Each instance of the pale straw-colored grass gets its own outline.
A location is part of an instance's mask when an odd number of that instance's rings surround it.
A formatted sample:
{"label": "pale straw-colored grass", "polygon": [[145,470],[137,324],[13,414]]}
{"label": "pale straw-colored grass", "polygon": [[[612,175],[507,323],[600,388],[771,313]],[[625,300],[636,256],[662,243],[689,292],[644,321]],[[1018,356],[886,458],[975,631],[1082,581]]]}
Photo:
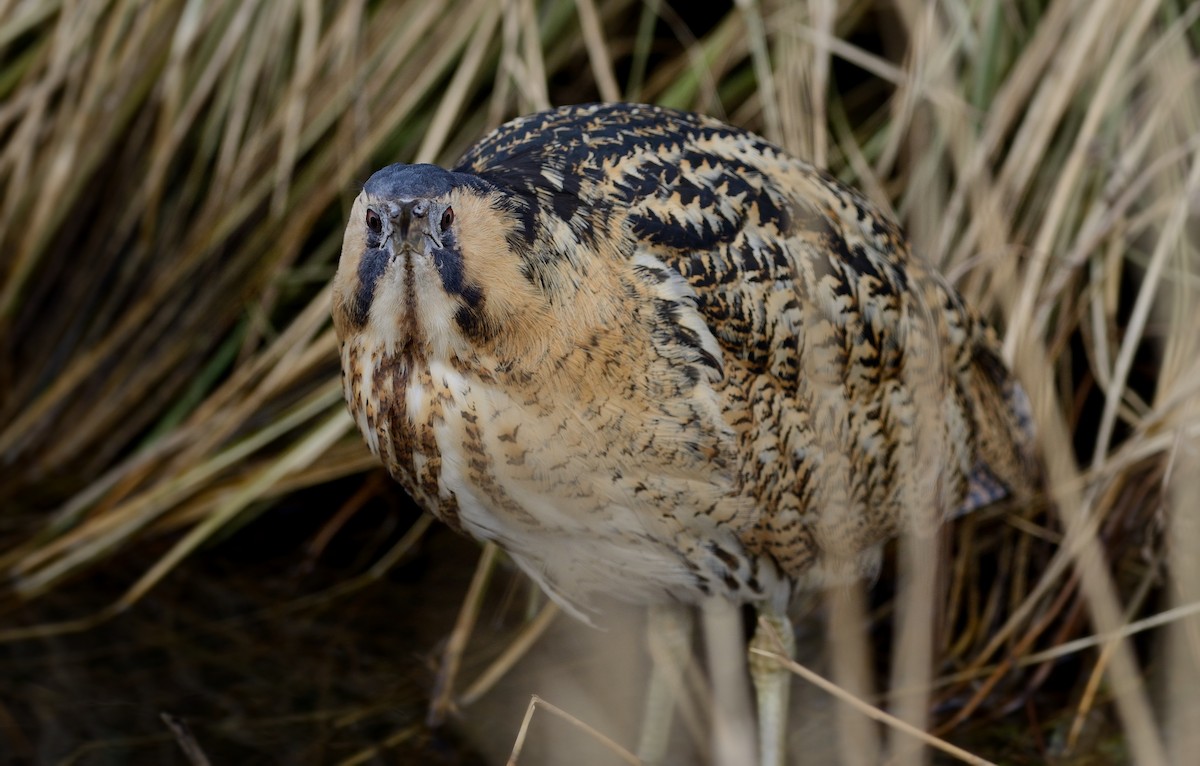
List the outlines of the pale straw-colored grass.
{"label": "pale straw-colored grass", "polygon": [[[881,703],[910,725],[954,739],[963,727],[1024,698],[1062,755],[1087,751],[1083,723],[1098,709],[1112,710],[1130,762],[1184,764],[1197,748],[1200,677],[1197,451],[1200,447],[1200,267],[1200,5],[1179,0],[868,2],[741,0],[697,34],[684,7],[661,0],[445,0],[441,2],[0,2],[0,538],[1,600],[11,606],[70,584],[113,556],[154,538],[172,543],[160,561],[109,602],[62,624],[0,627],[2,641],[83,629],[130,607],[185,557],[283,495],[372,468],[342,405],[326,287],[338,254],[342,221],[358,185],[377,165],[404,160],[447,162],[500,120],[559,102],[630,97],[715,114],[764,133],[837,174],[902,219],[917,250],[945,271],[1005,335],[1005,352],[1029,391],[1046,456],[1050,492],[1036,504],[964,519],[938,540],[902,542],[896,595],[884,606],[897,620],[889,679],[871,678],[863,593],[831,611],[828,625],[856,646],[830,658],[833,678],[860,698]],[[927,759],[901,731],[885,735],[859,713],[845,712],[839,736],[864,758]],[[1079,661],[1069,688],[1048,694],[1043,672],[1069,652]],[[954,699],[952,711],[930,719],[931,702]]]}

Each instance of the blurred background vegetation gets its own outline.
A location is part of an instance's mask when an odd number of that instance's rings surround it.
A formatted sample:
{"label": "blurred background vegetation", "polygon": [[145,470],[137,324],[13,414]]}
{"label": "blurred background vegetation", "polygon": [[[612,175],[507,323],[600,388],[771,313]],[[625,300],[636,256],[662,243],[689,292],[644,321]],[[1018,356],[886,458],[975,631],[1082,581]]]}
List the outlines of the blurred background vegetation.
{"label": "blurred background vegetation", "polygon": [[[531,689],[521,686],[511,703],[464,707],[461,720],[492,728],[496,746],[423,728],[438,653],[476,566],[477,548],[426,521],[374,465],[344,410],[327,304],[346,214],[360,184],[376,167],[396,161],[452,161],[503,119],[551,105],[622,98],[705,112],[757,131],[852,183],[904,222],[918,251],[942,268],[998,327],[1034,404],[1054,487],[1043,503],[967,517],[945,533],[946,571],[932,683],[938,732],[986,758],[1016,763],[1184,763],[1200,744],[1197,601],[1200,597],[1200,353],[1200,268],[1200,3],[1121,0],[748,0],[729,6],[650,0],[235,1],[231,0],[0,0],[0,751],[17,763],[184,763],[184,752],[160,712],[183,716],[214,763],[480,762],[507,754]],[[462,664],[471,678],[527,630],[519,584],[502,570]],[[894,591],[886,576],[872,596],[873,666],[886,678]]]}

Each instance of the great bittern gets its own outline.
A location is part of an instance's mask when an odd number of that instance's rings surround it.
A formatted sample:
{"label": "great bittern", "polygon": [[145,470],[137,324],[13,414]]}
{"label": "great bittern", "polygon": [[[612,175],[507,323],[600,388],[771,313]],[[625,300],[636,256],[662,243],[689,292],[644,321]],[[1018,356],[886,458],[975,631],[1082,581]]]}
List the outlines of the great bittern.
{"label": "great bittern", "polygon": [[[514,120],[482,139],[452,171],[429,165],[390,165],[372,175],[353,205],[335,283],[333,309],[350,409],[370,448],[419,504],[456,529],[500,545],[554,600],[576,615],[587,615],[597,592],[645,604],[697,604],[713,598],[753,604],[789,637],[788,606],[799,592],[861,577],[876,569],[882,541],[905,530],[931,529],[946,518],[1007,496],[1036,472],[1027,400],[999,357],[996,337],[943,278],[913,254],[898,226],[854,191],[755,135],[701,116],[648,106],[611,104],[565,107]],[[782,669],[759,664],[760,756],[765,764],[783,760]]]}

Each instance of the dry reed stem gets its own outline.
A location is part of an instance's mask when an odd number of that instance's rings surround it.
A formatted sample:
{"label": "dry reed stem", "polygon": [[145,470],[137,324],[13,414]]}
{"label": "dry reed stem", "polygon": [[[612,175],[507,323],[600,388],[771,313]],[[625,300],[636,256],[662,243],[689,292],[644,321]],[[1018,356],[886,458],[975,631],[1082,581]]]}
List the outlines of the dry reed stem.
{"label": "dry reed stem", "polygon": [[[747,648],[739,606],[722,599],[710,599],[700,606],[701,628],[705,650],[707,684],[697,699],[707,702],[708,722],[697,731],[694,724],[688,727],[694,741],[702,748],[707,746],[713,766],[727,766],[753,762],[762,742],[758,738],[746,669]],[[659,650],[676,655],[668,658],[656,656],[655,641],[651,638],[651,660],[656,663],[672,662],[677,670],[681,663],[686,667],[693,664],[678,656],[680,647],[660,646]],[[638,751],[654,752],[653,748],[644,748],[649,720],[648,714],[643,722],[642,743]],[[664,742],[670,738],[668,729],[659,734]],[[677,693],[677,700],[681,703],[687,700]],[[669,681],[676,682],[682,680],[674,675]],[[646,706],[653,701],[647,692]],[[699,716],[688,715],[689,719],[701,720]],[[787,737],[784,733],[785,753]],[[760,751],[759,758],[766,758]]]}
{"label": "dry reed stem", "polygon": [[1114,367],[1110,384],[1107,389],[1104,409],[1091,465],[1095,468],[1105,459],[1117,416],[1117,407],[1125,391],[1127,381],[1139,343],[1143,337],[1164,271],[1167,259],[1181,241],[1193,202],[1200,196],[1200,148],[1193,155],[1188,178],[1180,196],[1173,206],[1159,236],[1145,277],[1140,287]]}
{"label": "dry reed stem", "polygon": [[521,4],[521,15],[524,37],[525,63],[527,67],[527,76],[521,81],[534,89],[529,94],[529,108],[535,111],[550,107],[547,82],[548,78],[532,0],[519,0]]}
{"label": "dry reed stem", "polygon": [[161,719],[168,728],[180,747],[191,766],[210,766],[210,761],[195,738],[185,720],[164,712],[159,715]]}
{"label": "dry reed stem", "polygon": [[939,738],[931,735],[889,714],[836,684],[826,679],[780,653],[754,648],[753,653],[772,659],[803,679],[827,692],[868,718],[884,724],[964,762],[980,766],[996,766],[990,762]]}
{"label": "dry reed stem", "polygon": [[1050,256],[1059,238],[1060,223],[1076,193],[1086,151],[1099,125],[1099,120],[1118,93],[1117,87],[1128,68],[1129,58],[1156,8],[1151,3],[1103,1],[1088,5],[1084,18],[1075,20],[1079,41],[1067,47],[1057,66],[1049,71],[1030,109],[1042,119],[1026,121],[1016,139],[1016,143],[998,183],[1025,186],[1034,175],[1034,158],[1044,153],[1043,147],[1050,141],[1052,131],[1070,104],[1071,97],[1091,60],[1090,50],[1109,46],[1101,35],[1108,30],[1122,30],[1121,39],[1112,55],[1106,58],[1104,72],[1073,145],[1072,151],[1056,183],[1032,249],[1033,257],[1023,276],[1021,291],[1013,311],[1013,322],[1005,345],[1006,355],[1011,359],[1017,339],[1023,336],[1027,323],[1034,315],[1038,292],[1045,279]]}
{"label": "dry reed stem", "polygon": [[[1067,430],[1059,423],[1042,421],[1050,491],[1066,525],[1068,545],[1092,619],[1101,632],[1110,632],[1118,629],[1122,621],[1114,584],[1104,566],[1104,556],[1090,521],[1095,518],[1095,492],[1082,495],[1070,488],[1070,477],[1075,469],[1070,463]],[[1113,643],[1111,667],[1111,681],[1118,712],[1122,718],[1132,754],[1138,763],[1151,764],[1165,763],[1165,755],[1154,724],[1154,717],[1135,661],[1127,644]]]}
{"label": "dry reed stem", "polygon": [[269,611],[274,615],[298,612],[348,596],[380,581],[404,556],[410,552],[423,537],[433,522],[432,516],[423,513],[398,541],[363,574],[344,580],[337,585],[322,591],[291,600]]}
{"label": "dry reed stem", "polygon": [[[894,617],[897,638],[892,650],[893,662],[889,686],[894,715],[915,729],[925,731],[929,728],[930,699],[929,682],[934,676],[934,659],[935,633],[940,623],[936,606],[942,599],[930,597],[939,592],[938,581],[941,554],[937,536],[904,535],[899,544],[902,560],[899,566],[900,580]],[[928,754],[898,730],[891,729],[888,740],[888,760],[895,763],[918,764],[928,761]]]}
{"label": "dry reed stem", "polygon": [[462,107],[470,86],[477,75],[500,15],[500,8],[496,3],[480,0],[471,16],[478,18],[474,33],[466,45],[465,53],[450,82],[415,157],[417,163],[429,163],[436,160],[447,140],[450,129]]}
{"label": "dry reed stem", "polygon": [[592,0],[574,0],[578,12],[582,34],[590,62],[594,79],[599,89],[601,100],[611,102],[620,100],[620,92],[614,73],[608,46],[605,42],[598,13]]}
{"label": "dry reed stem", "polygon": [[416,737],[421,733],[421,725],[415,724],[397,731],[385,739],[382,743],[369,748],[365,748],[359,752],[345,759],[338,761],[337,766],[359,766],[382,757],[387,750]]}
{"label": "dry reed stem", "polygon": [[774,69],[768,49],[764,20],[757,0],[735,0],[735,5],[743,14],[748,35],[751,55],[755,73],[758,83],[758,91],[763,111],[763,124],[762,133],[767,139],[775,143],[782,143],[783,134],[780,116],[778,91],[776,87]]}
{"label": "dry reed stem", "polygon": [[493,686],[508,673],[517,662],[529,652],[550,626],[559,612],[557,605],[548,600],[535,617],[525,625],[521,631],[509,644],[505,649],[455,700],[455,705],[460,708],[468,706],[489,692]]}
{"label": "dry reed stem", "polygon": [[[831,672],[835,685],[853,698],[862,699],[873,697],[875,693],[875,682],[872,664],[867,660],[871,656],[866,634],[868,623],[863,586],[855,584],[833,590],[828,599],[829,617],[826,632],[826,644],[829,648]],[[866,718],[853,714],[851,709],[839,706],[836,711],[838,751],[851,763],[881,763],[881,745],[877,731]]]}
{"label": "dry reed stem", "polygon": [[483,604],[484,595],[499,556],[499,548],[491,542],[484,545],[454,626],[446,642],[431,698],[427,722],[432,727],[440,726],[451,711],[455,697],[454,688],[464,652]]}
{"label": "dry reed stem", "polygon": [[634,766],[641,766],[642,761],[615,741],[588,724],[536,695],[532,695],[509,758],[507,762],[508,766],[516,766],[524,745],[534,712],[539,707],[567,722],[599,742],[623,761]]}

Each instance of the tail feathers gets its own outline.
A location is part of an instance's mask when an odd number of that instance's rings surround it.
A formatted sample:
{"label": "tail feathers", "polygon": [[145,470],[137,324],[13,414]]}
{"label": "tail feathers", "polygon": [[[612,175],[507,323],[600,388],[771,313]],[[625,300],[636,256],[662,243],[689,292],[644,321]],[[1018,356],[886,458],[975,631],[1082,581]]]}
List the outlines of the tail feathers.
{"label": "tail feathers", "polygon": [[991,470],[988,465],[982,462],[977,462],[968,478],[967,494],[954,516],[959,516],[990,505],[1010,497],[1013,493]]}
{"label": "tail feathers", "polygon": [[966,391],[973,420],[976,450],[976,464],[968,479],[968,492],[958,513],[965,513],[1007,498],[1023,498],[1037,493],[1042,489],[1043,475],[1029,398],[997,354],[993,345],[985,340],[977,346]]}

